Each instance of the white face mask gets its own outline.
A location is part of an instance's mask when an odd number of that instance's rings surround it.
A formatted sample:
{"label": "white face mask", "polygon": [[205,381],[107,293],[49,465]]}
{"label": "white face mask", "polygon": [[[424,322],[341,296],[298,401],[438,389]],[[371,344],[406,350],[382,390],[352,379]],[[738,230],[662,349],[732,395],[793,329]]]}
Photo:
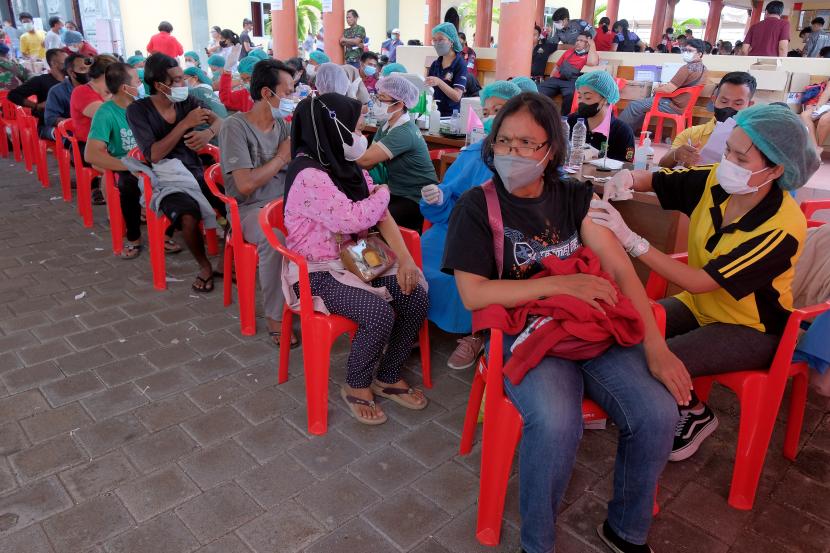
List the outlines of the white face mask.
{"label": "white face mask", "polygon": [[184,101],[188,98],[189,94],[189,90],[187,86],[175,87],[171,87],[167,86],[170,92],[164,94],[171,102],[175,103],[179,103]]}
{"label": "white face mask", "polygon": [[554,22],[553,24],[554,30],[562,30],[564,27],[564,23],[562,22]]}
{"label": "white face mask", "polygon": [[684,51],[683,53],[682,51],[682,58],[685,63],[691,63],[695,61],[696,53],[688,51]]}
{"label": "white face mask", "polygon": [[[344,156],[347,161],[355,161],[364,155],[368,148],[368,141],[365,135],[356,131],[349,131],[348,127],[347,127],[335,117],[334,119],[338,133],[340,136],[344,153]],[[340,127],[346,130],[352,137],[352,144],[350,145],[346,143],[341,132]]]}
{"label": "white face mask", "polygon": [[346,96],[350,98],[356,98],[359,87],[362,82],[359,78],[350,83],[347,91]]}
{"label": "white face mask", "polygon": [[547,164],[548,155],[550,151],[549,149],[544,158],[538,162],[531,158],[526,158],[509,154],[505,155],[495,155],[493,163],[496,170],[507,192],[511,193],[526,186],[536,180],[543,174]]}
{"label": "white face mask", "polygon": [[34,27],[32,22],[26,22],[21,24],[24,31],[28,32],[32,31]]}
{"label": "white face mask", "polygon": [[192,68],[197,66],[192,62],[186,61],[185,61],[184,63],[184,67],[187,68]]}
{"label": "white face mask", "polygon": [[772,181],[771,179],[756,187],[750,186],[748,183],[752,176],[767,170],[766,168],[753,172],[751,170],[744,168],[729,160],[727,160],[725,154],[716,170],[716,176],[721,187],[730,195],[739,195],[755,193],[762,187]]}
{"label": "white face mask", "polygon": [[313,77],[315,75],[316,71],[316,66],[312,65],[313,64],[308,64],[305,69],[306,73],[309,77]]}
{"label": "white face mask", "polygon": [[81,48],[77,45],[71,45],[67,46],[67,48],[74,53],[77,53],[80,49]]}
{"label": "white face mask", "polygon": [[400,110],[389,111],[390,104],[385,102],[378,102],[374,104],[372,114],[375,119],[380,122],[384,122],[389,120],[392,116]]}

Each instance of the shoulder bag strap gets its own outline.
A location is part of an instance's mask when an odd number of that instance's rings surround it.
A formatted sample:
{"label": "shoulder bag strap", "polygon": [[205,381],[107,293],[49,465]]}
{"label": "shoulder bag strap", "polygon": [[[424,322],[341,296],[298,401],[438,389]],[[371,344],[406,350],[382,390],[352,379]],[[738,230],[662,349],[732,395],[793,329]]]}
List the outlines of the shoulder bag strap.
{"label": "shoulder bag strap", "polygon": [[496,262],[498,279],[501,279],[504,265],[504,227],[496,188],[492,180],[491,180],[482,185],[486,201],[488,216],[488,220],[492,231],[495,262]]}

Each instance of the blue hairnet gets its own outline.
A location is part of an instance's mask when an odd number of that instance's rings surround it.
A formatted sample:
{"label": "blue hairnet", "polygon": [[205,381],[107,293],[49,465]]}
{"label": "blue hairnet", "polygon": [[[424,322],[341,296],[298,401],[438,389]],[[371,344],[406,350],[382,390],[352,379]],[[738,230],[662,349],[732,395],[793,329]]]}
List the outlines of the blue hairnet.
{"label": "blue hairnet", "polygon": [[522,91],[517,85],[510,81],[500,80],[489,84],[480,91],[479,96],[482,106],[483,106],[488,98],[493,97],[501,98],[507,100],[522,93]]}
{"label": "blue hairnet", "polygon": [[538,88],[536,84],[531,78],[524,76],[514,78],[509,82],[511,82],[521,89],[522,92],[529,92],[538,93]]}
{"label": "blue hairnet", "polygon": [[63,39],[65,44],[68,46],[70,45],[79,44],[83,41],[83,35],[76,31],[68,30],[64,35]]}
{"label": "blue hairnet", "polygon": [[324,52],[317,50],[310,52],[309,56],[310,60],[315,62],[316,64],[321,65],[324,63],[328,63],[331,61],[328,55]]}
{"label": "blue hairnet", "polygon": [[582,87],[586,87],[590,88],[607,100],[609,104],[616,104],[620,99],[619,87],[613,77],[609,74],[602,71],[592,71],[582,75],[576,80],[575,87],[577,90]]}
{"label": "blue hairnet", "polygon": [[210,84],[213,82],[207,76],[204,71],[197,67],[189,67],[184,70],[183,73],[188,76],[197,77],[200,82],[204,84]]}
{"label": "blue hairnet", "polygon": [[749,136],[756,148],[760,151],[773,163],[784,167],[784,173],[776,181],[779,187],[785,190],[794,190],[803,186],[818,169],[821,163],[803,122],[787,107],[776,105],[757,105],[741,111],[734,117],[737,125]]}
{"label": "blue hairnet", "polygon": [[225,65],[225,59],[222,55],[215,54],[208,57],[208,65],[214,67],[218,67],[223,68]]}
{"label": "blue hairnet", "polygon": [[241,74],[252,74],[253,69],[256,63],[258,63],[260,60],[255,57],[249,55],[244,58],[238,62],[237,71]]}
{"label": "blue hairnet", "polygon": [[438,33],[445,35],[451,42],[455,52],[460,52],[463,48],[460,41],[457,30],[453,24],[448,22],[445,22],[438,25],[432,29],[432,34],[434,35]]}
{"label": "blue hairnet", "polygon": [[190,58],[194,59],[197,65],[200,65],[200,58],[197,52],[193,51],[186,51],[184,54],[184,58]]}
{"label": "blue hairnet", "polygon": [[139,63],[146,61],[146,59],[142,56],[138,55],[134,55],[127,58],[126,63],[131,66],[133,66],[133,67]]}
{"label": "blue hairnet", "polygon": [[254,59],[261,60],[270,59],[267,53],[261,49],[253,49],[248,53],[246,57],[253,57]]}
{"label": "blue hairnet", "polygon": [[317,89],[320,94],[333,93],[344,95],[348,92],[350,81],[343,67],[333,63],[323,63],[317,69],[314,82]]}
{"label": "blue hairnet", "polygon": [[377,84],[377,92],[386,94],[391,97],[402,102],[407,109],[413,108],[418,102],[420,94],[415,85],[402,76],[393,74],[393,75],[380,79]]}
{"label": "blue hairnet", "polygon": [[382,68],[381,75],[384,77],[388,76],[394,73],[408,73],[406,67],[399,63],[389,63]]}

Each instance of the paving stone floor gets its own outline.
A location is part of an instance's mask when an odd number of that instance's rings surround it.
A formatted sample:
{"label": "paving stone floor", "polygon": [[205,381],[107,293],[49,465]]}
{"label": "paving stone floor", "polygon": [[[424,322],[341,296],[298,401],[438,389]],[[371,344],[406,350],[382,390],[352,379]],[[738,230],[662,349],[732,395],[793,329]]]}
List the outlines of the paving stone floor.
{"label": "paving stone floor", "polygon": [[[511,480],[501,548],[483,548],[474,541],[479,454],[456,455],[471,373],[446,370],[445,362],[454,345],[453,337],[433,332],[434,385],[429,408],[417,414],[386,405],[391,420],[383,427],[369,428],[353,421],[333,394],[328,435],[311,438],[306,432],[301,352],[292,353],[290,381],[276,386],[276,352],[262,330],[253,338],[239,335],[236,305],[224,309],[219,286],[212,295],[195,295],[188,290],[195,269],[187,253],[168,258],[169,291],[152,290],[148,256],[128,262],[112,256],[104,208],[95,207],[95,227],[84,229],[73,205],[62,202],[57,187],[42,189],[19,165],[0,159],[0,477],[0,553],[172,553],[377,552],[462,553],[518,550],[517,477]],[[726,506],[737,432],[737,408],[732,394],[716,389],[711,400],[722,426],[691,461],[670,465],[661,480],[659,513],[649,539],[656,552],[830,552],[830,418],[826,401],[811,395],[797,463],[782,458],[783,424],[778,423],[754,510],[745,513]],[[615,445],[615,431],[586,431],[559,522],[559,552],[604,552],[594,533],[609,495]],[[332,391],[341,379],[347,345],[341,340],[334,349]],[[411,381],[420,382],[417,357],[411,357]]]}

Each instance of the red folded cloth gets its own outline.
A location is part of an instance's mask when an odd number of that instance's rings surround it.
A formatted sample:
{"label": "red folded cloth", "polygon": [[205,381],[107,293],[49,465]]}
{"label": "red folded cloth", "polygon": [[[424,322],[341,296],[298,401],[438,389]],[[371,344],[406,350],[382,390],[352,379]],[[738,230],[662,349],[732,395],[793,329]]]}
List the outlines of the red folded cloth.
{"label": "red folded cloth", "polygon": [[567,295],[557,295],[529,302],[523,305],[509,309],[499,305],[491,305],[473,313],[473,332],[490,328],[499,329],[509,335],[521,334],[514,345],[511,357],[503,370],[513,384],[518,384],[529,370],[537,366],[546,355],[575,360],[584,360],[598,357],[615,343],[627,347],[641,343],[644,337],[644,325],[631,300],[622,294],[614,281],[601,270],[599,258],[587,247],[582,247],[566,259],[549,256],[541,261],[545,268],[531,278],[564,275],[587,274],[604,278],[612,284],[617,292],[619,302],[615,305],[603,304],[604,314],[578,298]]}

